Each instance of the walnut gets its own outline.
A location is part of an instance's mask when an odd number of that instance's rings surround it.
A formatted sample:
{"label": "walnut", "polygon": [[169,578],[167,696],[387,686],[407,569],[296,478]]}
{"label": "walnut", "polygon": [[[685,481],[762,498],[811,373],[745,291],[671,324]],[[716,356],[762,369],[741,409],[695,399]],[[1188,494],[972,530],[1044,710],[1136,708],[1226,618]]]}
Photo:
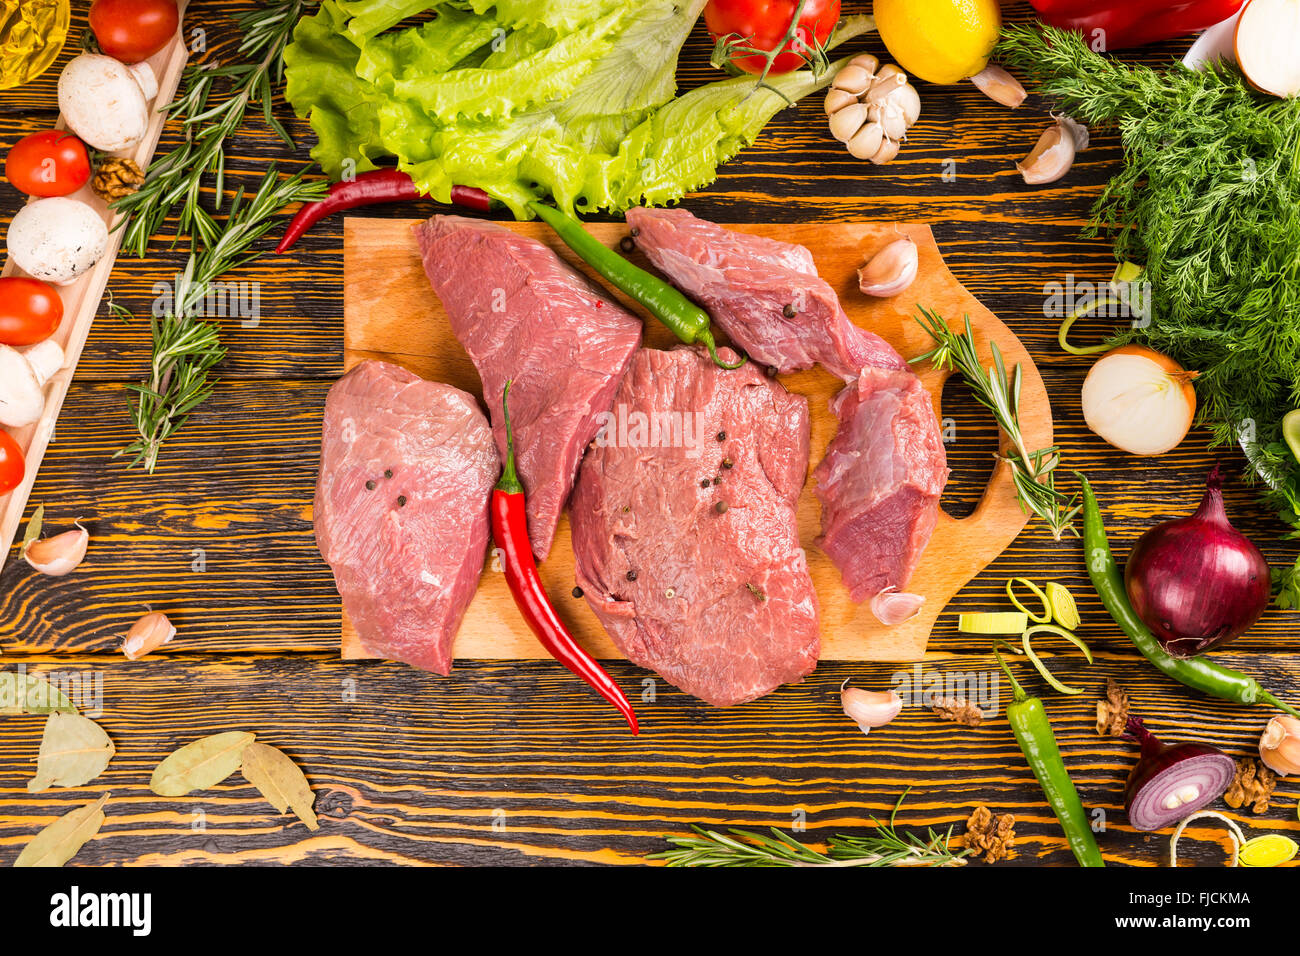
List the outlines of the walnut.
{"label": "walnut", "polygon": [[1100,736],[1117,736],[1124,733],[1128,717],[1129,703],[1129,694],[1112,679],[1108,679],[1106,697],[1097,702],[1097,711],[1096,730]]}
{"label": "walnut", "polygon": [[92,191],[108,203],[139,190],[145,178],[139,166],[132,159],[110,157],[101,162],[96,171],[91,184]]}
{"label": "walnut", "polygon": [[1233,781],[1224,796],[1225,802],[1234,809],[1240,808],[1250,802],[1252,813],[1261,814],[1268,811],[1272,794],[1276,785],[1277,778],[1274,773],[1255,759],[1248,757],[1237,760],[1237,771]]}
{"label": "walnut", "polygon": [[932,706],[933,713],[945,719],[954,721],[965,726],[974,727],[979,726],[983,719],[983,715],[979,707],[968,699],[955,697],[947,697],[935,700]]}
{"label": "walnut", "polygon": [[984,853],[985,862],[994,863],[1009,857],[1011,847],[1015,839],[1014,824],[1015,820],[1012,814],[995,815],[985,806],[981,805],[976,807],[968,819],[964,846],[974,851],[975,858]]}

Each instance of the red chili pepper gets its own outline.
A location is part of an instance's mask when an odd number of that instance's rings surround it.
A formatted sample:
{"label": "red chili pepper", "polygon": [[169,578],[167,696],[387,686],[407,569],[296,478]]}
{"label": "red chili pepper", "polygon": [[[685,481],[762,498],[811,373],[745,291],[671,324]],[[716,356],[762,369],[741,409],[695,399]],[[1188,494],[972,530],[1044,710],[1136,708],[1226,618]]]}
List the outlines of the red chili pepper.
{"label": "red chili pepper", "polygon": [[1100,52],[1141,46],[1203,30],[1232,16],[1243,6],[1244,0],[1088,0],[1031,0],[1031,4],[1047,24],[1081,33],[1093,48]]}
{"label": "red chili pepper", "polygon": [[502,475],[493,492],[491,511],[493,539],[502,552],[501,561],[507,583],[521,612],[542,645],[562,664],[585,681],[617,708],[627,721],[634,735],[638,733],[638,723],[631,705],[618,686],[602,667],[580,647],[559,618],[547,595],[539,577],[528,534],[524,492],[516,472],[511,425],[508,408],[509,381],[502,394],[507,436],[507,453]]}
{"label": "red chili pepper", "polygon": [[[307,204],[292,218],[275,252],[282,253],[292,246],[312,226],[321,219],[340,211],[373,204],[418,200],[424,197],[408,174],[395,169],[378,169],[358,175],[355,180],[333,183],[325,200]],[[480,211],[490,211],[492,201],[485,191],[472,187],[454,186],[451,192],[451,202]]]}

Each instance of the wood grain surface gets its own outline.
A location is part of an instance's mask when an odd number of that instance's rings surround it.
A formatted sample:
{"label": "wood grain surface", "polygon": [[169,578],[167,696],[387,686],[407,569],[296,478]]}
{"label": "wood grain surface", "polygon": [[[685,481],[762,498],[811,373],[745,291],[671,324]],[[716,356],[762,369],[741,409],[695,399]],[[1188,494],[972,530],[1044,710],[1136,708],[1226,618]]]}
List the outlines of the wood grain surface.
{"label": "wood grain surface", "polygon": [[[127,324],[101,315],[88,342],[32,495],[53,532],[82,517],[93,536],[88,562],[69,578],[45,579],[13,556],[0,575],[0,667],[102,675],[102,722],[118,754],[94,786],[27,795],[43,719],[0,716],[0,864],[10,863],[41,825],[108,788],[107,825],[72,863],[534,864],[635,863],[690,826],[806,826],[806,839],[859,830],[912,787],[898,821],[904,827],[960,823],[978,803],[1017,814],[1018,853],[1006,866],[1073,861],[1001,714],[970,730],[909,705],[897,721],[865,738],[838,710],[839,682],[886,689],[902,665],[827,661],[805,682],[738,709],[709,709],[625,662],[610,662],[612,676],[637,694],[646,732],[630,741],[602,700],[553,662],[464,662],[445,680],[393,664],[337,660],[339,601],[312,541],[311,508],[324,394],[342,371],[342,220],[320,223],[288,256],[267,255],[226,278],[260,283],[261,315],[256,328],[225,319],[226,358],[215,393],[168,448],[155,475],[126,470],[113,453],[131,440],[125,385],[146,375],[153,286],[175,274],[186,254],[162,234],[144,259],[120,258],[109,288],[137,317]],[[1079,238],[1090,205],[1122,157],[1114,130],[1100,130],[1067,178],[1050,186],[1026,187],[1013,168],[1050,121],[1039,97],[1010,112],[965,86],[920,86],[924,113],[897,162],[879,169],[852,159],[826,132],[820,102],[785,111],[687,207],[717,221],[806,223],[928,221],[953,275],[1011,328],[1034,356],[1046,384],[1064,457],[1093,479],[1119,556],[1151,522],[1191,511],[1211,462],[1242,465],[1234,449],[1207,450],[1204,430],[1160,460],[1131,459],[1094,438],[1083,423],[1078,390],[1090,362],[1061,353],[1044,308],[1048,283],[1107,280],[1115,266],[1107,242]],[[1030,692],[1041,693],[1086,804],[1105,812],[1100,843],[1109,861],[1153,866],[1166,861],[1167,834],[1137,835],[1126,824],[1118,796],[1135,751],[1123,740],[1096,737],[1091,712],[1108,676],[1123,682],[1158,734],[1212,742],[1238,757],[1249,753],[1269,712],[1209,700],[1166,680],[1137,657],[1088,588],[1077,541],[1058,541],[1035,521],[949,604],[932,633],[924,673],[992,674],[987,646],[954,630],[958,611],[1005,608],[1002,586],[1010,574],[1060,580],[1075,590],[1097,663],[1089,668],[1066,647],[1045,659],[1085,694],[1064,699],[1031,676]],[[245,728],[292,754],[318,790],[319,832],[275,814],[238,775],[210,792],[167,801],[148,792],[149,773],[164,754],[206,733]],[[956,382],[948,383],[943,402],[958,424],[946,508],[968,515],[987,481],[997,433]],[[1271,611],[1220,659],[1300,698],[1295,614]],[[284,175],[308,164],[309,129],[276,104],[300,146],[291,153],[255,117],[229,146],[229,184],[255,184],[273,160]],[[0,96],[0,148],[55,121],[54,79],[71,50],[40,80]],[[1276,563],[1293,561],[1296,546],[1237,480],[1226,496],[1231,518]],[[228,61],[239,38],[228,16],[253,0],[193,0],[185,27],[204,27],[209,48],[197,62]],[[179,634],[162,654],[130,664],[118,652],[122,635],[148,605],[171,614]],[[1256,831],[1296,832],[1296,785],[1283,781],[1269,814],[1229,813]],[[681,86],[707,80],[709,41],[698,28],[682,54]],[[1190,862],[1221,863],[1221,830],[1194,826]],[[430,215],[428,204],[403,204],[367,213],[398,220]],[[0,185],[0,230],[23,201],[9,185]],[[1140,51],[1150,64],[1183,54],[1185,40]],[[1076,337],[1100,336],[1114,322],[1082,321]],[[160,148],[177,145],[184,133],[169,123]],[[872,35],[849,47],[884,54]],[[72,36],[84,28],[85,2],[77,2]]]}
{"label": "wood grain surface", "polygon": [[[944,317],[958,330],[968,316],[982,362],[992,365],[991,342],[998,345],[1009,368],[1022,368],[1021,424],[1029,449],[1052,445],[1051,409],[1044,385],[1030,355],[1007,327],[963,288],[948,269],[927,225],[900,223],[768,224],[728,224],[728,228],[799,244],[812,252],[820,276],[836,291],[850,320],[884,338],[905,358],[933,349],[933,340],[916,323],[920,305]],[[844,384],[821,368],[780,376],[785,388],[808,399],[812,451],[798,509],[799,532],[820,607],[822,660],[911,661],[923,655],[933,625],[953,595],[1014,540],[1027,523],[1006,464],[994,468],[973,512],[957,519],[942,510],[932,538],[906,589],[925,598],[917,617],[894,627],[881,626],[866,603],[853,603],[836,567],[814,541],[821,532],[821,511],[812,477],[839,425],[829,404]],[[480,377],[452,331],[446,313],[426,277],[412,226],[418,221],[357,218],[344,220],[344,364],[349,368],[366,358],[384,358],[431,380],[445,382],[482,397]],[[546,653],[519,614],[503,577],[491,560],[458,632],[454,649],[457,657],[488,659],[546,658]],[[900,234],[912,237],[920,257],[919,277],[907,291],[891,299],[871,300],[857,289],[857,268]],[[621,656],[585,600],[560,600],[563,615],[575,638],[598,659]],[[577,580],[567,513],[557,529],[554,546],[540,570],[551,595],[570,594]],[[595,282],[600,278],[568,249],[544,223],[525,222],[510,227],[549,246]],[[645,346],[671,349],[678,341],[622,294],[617,297],[627,309],[647,319]],[[918,370],[941,422],[943,388],[950,375],[923,362]],[[368,656],[346,612],[343,616],[343,657],[354,659]],[[617,246],[627,231],[622,223],[597,223],[590,231],[608,246]],[[651,266],[639,251],[632,257],[643,269]]]}

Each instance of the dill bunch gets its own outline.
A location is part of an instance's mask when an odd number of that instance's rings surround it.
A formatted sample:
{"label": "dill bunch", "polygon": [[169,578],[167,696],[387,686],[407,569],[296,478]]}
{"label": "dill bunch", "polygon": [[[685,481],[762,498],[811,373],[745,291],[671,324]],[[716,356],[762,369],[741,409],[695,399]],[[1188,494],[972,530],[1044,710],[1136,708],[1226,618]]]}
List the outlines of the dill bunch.
{"label": "dill bunch", "polygon": [[[1238,442],[1251,464],[1248,480],[1263,480],[1262,498],[1291,528],[1291,537],[1300,537],[1300,466],[1281,440],[1281,418],[1300,403],[1300,99],[1283,100],[1257,93],[1231,67],[1194,71],[1176,63],[1163,70],[1123,63],[1092,51],[1077,33],[1027,23],[1006,28],[998,50],[1001,60],[1038,84],[1042,94],[1085,124],[1116,126],[1125,150],[1125,165],[1096,200],[1087,234],[1113,236],[1116,259],[1141,263],[1152,293],[1150,325],[1118,331],[1111,344],[1138,340],[1200,372],[1196,387],[1200,403],[1199,421],[1211,428],[1215,445]],[[1300,561],[1279,577],[1283,603],[1300,604]]]}

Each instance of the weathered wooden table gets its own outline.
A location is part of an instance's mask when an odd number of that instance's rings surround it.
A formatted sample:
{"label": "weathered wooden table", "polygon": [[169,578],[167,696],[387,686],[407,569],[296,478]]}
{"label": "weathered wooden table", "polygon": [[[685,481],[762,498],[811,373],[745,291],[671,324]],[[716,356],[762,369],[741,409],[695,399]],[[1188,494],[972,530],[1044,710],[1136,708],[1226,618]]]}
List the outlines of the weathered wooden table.
{"label": "weathered wooden table", "polygon": [[[92,786],[27,795],[43,717],[0,717],[0,862],[9,863],[41,825],[109,788],[108,823],[75,864],[280,863],[634,864],[692,825],[806,827],[805,840],[862,828],[911,789],[898,821],[906,827],[960,825],[977,803],[1017,816],[1016,864],[1072,863],[1059,829],[1000,714],[971,730],[912,706],[889,727],[864,737],[839,711],[840,682],[884,689],[905,665],[824,663],[807,681],[740,708],[714,710],[660,683],[655,700],[638,703],[644,733],[631,740],[603,702],[556,664],[461,661],[448,679],[395,664],[338,660],[340,602],[314,544],[311,513],[324,394],[341,371],[341,219],[324,222],[287,257],[269,256],[225,278],[260,283],[261,324],[224,323],[229,353],[214,394],[166,449],[155,475],[127,470],[112,455],[132,438],[125,387],[146,371],[154,283],[167,282],[184,258],[160,239],[145,260],[121,257],[109,288],[137,317],[126,324],[101,311],[32,497],[56,529],[80,517],[93,535],[89,560],[67,579],[42,578],[14,555],[0,576],[0,664],[102,679],[102,717],[118,754]],[[1079,238],[1091,202],[1121,160],[1115,133],[1102,130],[1063,183],[1029,188],[1013,168],[1047,122],[1037,97],[1011,113],[967,86],[922,89],[923,117],[896,163],[880,169],[854,160],[827,135],[818,99],[783,114],[687,208],[716,220],[831,221],[853,219],[930,221],[953,272],[1024,339],[1047,380],[1066,464],[1087,471],[1097,488],[1119,555],[1149,523],[1192,510],[1213,460],[1241,466],[1235,449],[1206,452],[1204,431],[1161,460],[1136,460],[1107,447],[1084,427],[1078,389],[1089,362],[1063,354],[1043,310],[1048,282],[1107,280],[1114,267],[1107,242]],[[1086,583],[1077,540],[1058,541],[1035,523],[942,614],[922,667],[931,672],[991,672],[988,643],[955,632],[957,611],[1004,607],[1003,584],[1012,574],[1066,582],[1080,599],[1084,635],[1098,655],[1092,668],[1064,650],[1049,662],[1086,693],[1072,699],[1052,694],[1034,677],[1086,805],[1103,810],[1102,850],[1113,863],[1152,865],[1166,860],[1165,837],[1136,834],[1123,818],[1121,789],[1135,748],[1094,732],[1094,706],[1109,676],[1123,682],[1156,731],[1249,753],[1268,714],[1202,698],[1154,673],[1114,627]],[[318,791],[319,832],[277,815],[238,775],[211,792],[168,801],[149,793],[149,773],[163,755],[199,735],[244,728],[291,753]],[[1300,691],[1294,616],[1273,611],[1221,658],[1283,690]],[[947,508],[968,513],[989,471],[993,425],[949,384],[957,424]],[[289,122],[300,148],[290,152],[253,119],[230,148],[231,177],[254,183],[273,159],[286,171],[306,165],[310,133],[303,122]],[[54,121],[57,67],[27,87],[0,95],[3,147]],[[118,651],[123,633],[147,606],[169,613],[180,632],[165,652],[131,664]],[[1276,525],[1237,481],[1227,494],[1231,517],[1277,563],[1294,557]],[[231,56],[236,39],[227,4],[195,0],[186,21],[207,29],[210,61]],[[684,86],[707,74],[708,41],[698,30],[682,57]],[[1283,784],[1266,827],[1296,831],[1295,789]],[[638,687],[646,672],[619,661],[610,670],[625,687]],[[0,188],[5,227],[22,200],[10,186]],[[367,215],[420,216],[428,206],[378,208]],[[1223,859],[1220,849],[1204,843],[1190,856],[1208,864]],[[1183,51],[1182,43],[1143,52],[1151,62]],[[881,53],[876,36],[858,44]]]}

